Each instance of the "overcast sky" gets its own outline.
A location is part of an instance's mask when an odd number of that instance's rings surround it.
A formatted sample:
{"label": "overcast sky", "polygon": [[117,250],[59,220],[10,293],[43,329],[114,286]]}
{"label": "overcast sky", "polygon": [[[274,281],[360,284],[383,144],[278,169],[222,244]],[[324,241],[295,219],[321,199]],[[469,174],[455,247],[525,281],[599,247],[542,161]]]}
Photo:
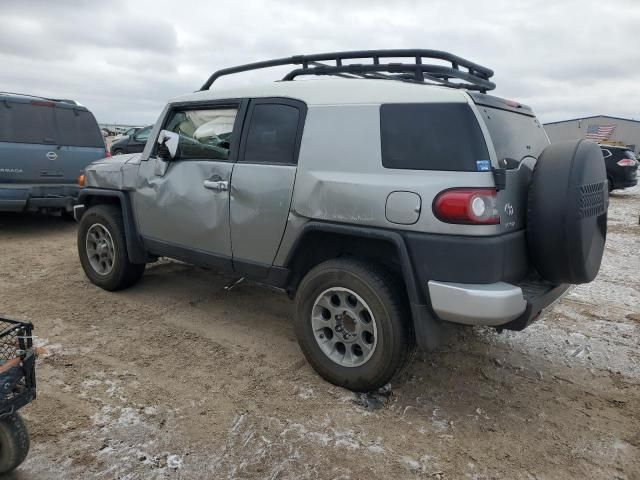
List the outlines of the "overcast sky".
{"label": "overcast sky", "polygon": [[[311,3],[300,0],[236,0],[232,1],[196,0],[109,0],[95,1],[65,0],[0,1],[0,90],[76,99],[93,111],[99,121],[139,124],[154,123],[167,99],[198,89],[213,71],[227,66],[295,54],[340,50],[382,48],[426,48],[446,50],[494,69],[495,94],[531,105],[544,122],[585,115],[604,114],[640,119],[640,1],[636,0],[445,0],[319,0]],[[227,78],[220,86],[274,80],[283,72],[269,70]]]}

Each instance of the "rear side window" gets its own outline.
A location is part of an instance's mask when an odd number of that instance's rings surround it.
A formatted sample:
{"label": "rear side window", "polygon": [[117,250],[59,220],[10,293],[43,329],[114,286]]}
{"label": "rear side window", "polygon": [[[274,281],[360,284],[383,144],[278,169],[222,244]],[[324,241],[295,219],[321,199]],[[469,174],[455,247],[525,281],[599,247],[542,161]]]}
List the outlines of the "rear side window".
{"label": "rear side window", "polygon": [[298,108],[289,105],[277,104],[256,104],[253,109],[246,141],[246,149],[242,161],[253,163],[295,163],[295,149],[300,112]]}
{"label": "rear side window", "polygon": [[91,147],[104,148],[104,142],[100,131],[96,121],[92,114],[88,111],[65,108],[55,108],[58,128],[58,136],[57,143],[61,145],[68,146]]}
{"label": "rear side window", "polygon": [[478,171],[481,167],[488,168],[489,153],[477,119],[468,105],[461,103],[433,103],[429,104],[383,104],[380,109],[382,160],[384,168],[401,169],[459,171]]}
{"label": "rear side window", "polygon": [[55,123],[54,114],[55,108],[52,106],[46,106],[36,105],[29,103],[7,102],[2,102],[0,105],[0,141],[5,142],[47,144],[55,144]]}

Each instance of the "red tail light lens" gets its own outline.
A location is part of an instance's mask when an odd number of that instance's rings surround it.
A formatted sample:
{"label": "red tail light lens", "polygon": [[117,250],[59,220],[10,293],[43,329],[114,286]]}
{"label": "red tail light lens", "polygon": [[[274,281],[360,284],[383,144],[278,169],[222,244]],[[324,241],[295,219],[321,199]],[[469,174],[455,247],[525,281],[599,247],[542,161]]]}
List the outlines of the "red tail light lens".
{"label": "red tail light lens", "polygon": [[499,224],[500,220],[496,206],[496,190],[492,188],[456,188],[441,192],[435,199],[433,203],[433,210],[436,217],[440,220],[447,223],[464,224]]}
{"label": "red tail light lens", "polygon": [[622,159],[617,162],[617,165],[622,166],[634,166],[636,165],[636,161],[632,159],[626,158],[624,159]]}
{"label": "red tail light lens", "polygon": [[105,157],[107,158],[111,157],[111,154],[109,150],[105,150]]}

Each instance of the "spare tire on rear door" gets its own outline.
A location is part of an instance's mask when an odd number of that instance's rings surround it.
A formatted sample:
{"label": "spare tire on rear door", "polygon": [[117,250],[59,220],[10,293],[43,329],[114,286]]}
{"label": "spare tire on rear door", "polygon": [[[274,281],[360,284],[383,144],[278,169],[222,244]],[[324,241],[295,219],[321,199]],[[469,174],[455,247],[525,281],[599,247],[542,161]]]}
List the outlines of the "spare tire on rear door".
{"label": "spare tire on rear door", "polygon": [[547,146],[538,159],[529,188],[527,220],[527,240],[532,262],[542,277],[555,284],[577,284],[591,282],[596,276],[600,266],[606,237],[608,196],[606,171],[601,150],[596,143],[586,140],[576,140],[557,143]]}

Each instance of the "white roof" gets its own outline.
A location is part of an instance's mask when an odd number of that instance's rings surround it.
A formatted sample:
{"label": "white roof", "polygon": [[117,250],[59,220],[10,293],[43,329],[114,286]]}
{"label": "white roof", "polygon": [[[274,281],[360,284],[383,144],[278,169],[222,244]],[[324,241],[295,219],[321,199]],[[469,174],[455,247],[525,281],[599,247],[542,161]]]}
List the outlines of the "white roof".
{"label": "white roof", "polygon": [[226,89],[217,89],[214,82],[211,90],[201,91],[174,98],[171,102],[199,101],[242,98],[277,97],[283,97],[301,100],[308,105],[400,103],[417,102],[456,102],[464,103],[468,101],[463,91],[447,87],[390,80],[366,79],[326,79],[283,81]]}

